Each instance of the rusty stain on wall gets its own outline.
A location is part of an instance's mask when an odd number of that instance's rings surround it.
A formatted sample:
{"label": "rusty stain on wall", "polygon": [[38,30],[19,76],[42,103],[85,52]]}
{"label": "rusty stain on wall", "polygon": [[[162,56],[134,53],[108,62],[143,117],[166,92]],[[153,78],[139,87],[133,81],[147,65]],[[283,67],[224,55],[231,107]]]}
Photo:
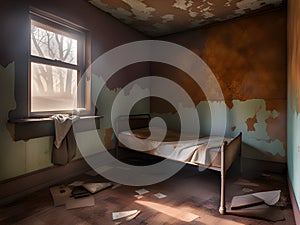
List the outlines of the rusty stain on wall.
{"label": "rusty stain on wall", "polygon": [[[283,4],[283,0],[204,0],[200,1],[186,0],[115,0],[87,0],[93,5],[106,12],[128,25],[152,37],[164,35],[182,31],[212,23],[226,20],[255,12],[266,10],[281,6]],[[163,25],[167,23],[169,25]]]}
{"label": "rusty stain on wall", "polygon": [[256,131],[254,125],[258,122],[257,119],[256,115],[252,118],[248,118],[245,122],[247,125],[247,131]]}
{"label": "rusty stain on wall", "polygon": [[[162,40],[174,42],[190,49],[205,61],[216,77],[222,89],[228,111],[228,124],[227,135],[233,135],[243,131],[243,139],[250,147],[247,156],[254,158],[259,158],[273,161],[286,162],[286,83],[286,46],[282,43],[286,43],[286,20],[284,8],[272,12],[231,21],[209,27],[161,38]],[[210,134],[210,111],[207,100],[204,94],[188,75],[173,67],[157,63],[151,63],[151,71],[155,74],[162,74],[182,86],[192,98],[198,109],[202,132]],[[153,113],[171,116],[167,113],[173,113],[175,119],[174,109],[165,106],[158,99],[151,99],[151,109]],[[176,120],[168,119],[172,123]],[[188,107],[184,102],[183,107]]]}

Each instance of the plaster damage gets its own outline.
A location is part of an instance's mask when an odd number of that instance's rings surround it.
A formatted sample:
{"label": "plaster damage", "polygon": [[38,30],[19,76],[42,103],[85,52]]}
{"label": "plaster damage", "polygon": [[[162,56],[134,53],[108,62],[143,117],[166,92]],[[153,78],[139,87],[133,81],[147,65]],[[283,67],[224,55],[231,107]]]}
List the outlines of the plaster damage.
{"label": "plaster damage", "polygon": [[143,0],[121,0],[125,3],[128,4],[131,8],[132,13],[134,14],[136,19],[139,20],[145,21],[152,17],[152,12],[157,11],[153,8],[151,7],[148,7],[144,2],[143,4]]}
{"label": "plaster damage", "polygon": [[[222,21],[234,18],[246,14],[260,10],[270,9],[282,5],[283,0],[228,0],[224,1],[216,0],[203,0],[199,1],[189,0],[170,0],[166,1],[156,0],[116,0],[112,1],[108,0],[86,0],[100,9],[110,14],[116,18],[142,32],[152,37],[159,36],[182,31],[192,28],[198,27],[218,21]],[[168,26],[161,25],[168,23]]]}
{"label": "plaster damage", "polygon": [[165,15],[161,17],[163,20],[162,22],[165,23],[172,21],[173,21],[175,16],[171,14],[166,14],[168,15]]}
{"label": "plaster damage", "polygon": [[178,8],[182,10],[186,10],[192,6],[194,2],[190,0],[175,0],[175,4],[174,2],[173,7]]}
{"label": "plaster damage", "polygon": [[[227,120],[226,135],[232,136],[236,136],[239,132],[243,132],[243,142],[248,146],[245,149],[245,154],[247,157],[254,158],[266,159],[270,160],[283,162],[285,161],[286,151],[285,143],[278,137],[271,137],[268,132],[267,126],[270,118],[275,119],[281,116],[281,114],[275,110],[267,110],[266,103],[264,99],[252,99],[244,101],[236,100],[232,100],[232,108],[226,105],[227,111]],[[209,103],[216,109],[226,103],[219,101],[201,101],[196,107],[199,114],[201,134],[208,135],[210,134],[211,124],[211,118],[218,119],[218,115],[210,112]],[[153,116],[160,116],[165,120],[169,127],[176,130],[180,130],[179,118],[177,113],[153,113]],[[193,125],[193,120],[189,122]]]}
{"label": "plaster damage", "polygon": [[243,0],[238,2],[237,1],[236,5],[238,9],[235,10],[235,13],[239,14],[243,14],[246,13],[247,10],[255,10],[260,8],[263,6],[268,5],[272,5],[277,6],[281,4],[283,2],[280,0]]}

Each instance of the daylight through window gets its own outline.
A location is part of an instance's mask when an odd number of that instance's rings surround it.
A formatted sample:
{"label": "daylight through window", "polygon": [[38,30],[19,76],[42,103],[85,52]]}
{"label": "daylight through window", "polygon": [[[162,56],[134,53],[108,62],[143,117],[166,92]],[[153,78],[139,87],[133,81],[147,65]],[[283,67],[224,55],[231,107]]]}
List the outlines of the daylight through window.
{"label": "daylight through window", "polygon": [[77,85],[79,81],[81,72],[84,68],[84,55],[83,50],[84,42],[84,38],[81,33],[58,24],[42,19],[31,18],[31,41],[30,72],[30,113],[47,112],[58,112],[69,111],[79,106],[79,103],[77,99]]}

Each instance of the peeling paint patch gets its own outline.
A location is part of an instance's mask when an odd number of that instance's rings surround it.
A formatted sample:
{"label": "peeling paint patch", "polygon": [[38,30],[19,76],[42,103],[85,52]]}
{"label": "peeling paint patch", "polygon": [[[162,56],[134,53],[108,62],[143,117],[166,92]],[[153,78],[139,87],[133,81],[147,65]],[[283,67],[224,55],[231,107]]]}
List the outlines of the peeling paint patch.
{"label": "peeling paint patch", "polygon": [[[285,140],[281,140],[281,136],[278,134],[277,136],[273,135],[271,136],[268,132],[268,120],[276,116],[281,117],[285,117],[275,110],[267,110],[265,100],[261,99],[253,99],[244,101],[236,100],[232,100],[233,105],[230,109],[227,105],[227,122],[226,135],[231,136],[235,136],[241,131],[243,135],[243,142],[247,146],[244,150],[246,153],[247,157],[281,162],[285,162],[286,151],[285,144]],[[205,135],[209,135],[211,131],[211,120],[218,121],[218,113],[211,113],[208,101],[201,101],[196,107],[199,115],[201,134]],[[169,113],[163,114],[155,113],[152,115],[162,117],[170,129],[180,130],[180,120],[177,113]],[[222,106],[223,102],[211,101],[210,104],[217,108]],[[193,126],[192,122],[191,120],[191,126]]]}
{"label": "peeling paint patch", "polygon": [[192,11],[192,9],[189,9],[189,14],[191,17],[195,17],[199,14],[196,12]]}
{"label": "peeling paint patch", "polygon": [[194,2],[190,0],[175,0],[175,4],[174,2],[173,7],[178,8],[182,10],[186,10],[193,5]]}
{"label": "peeling paint patch", "polygon": [[148,7],[144,2],[143,4],[143,0],[122,0],[123,2],[127,4],[132,8],[131,10],[134,15],[135,15],[136,19],[144,21],[148,20],[151,16],[152,18],[152,12],[156,11],[154,8],[150,7]]}
{"label": "peeling paint patch", "polygon": [[229,0],[223,5],[226,7],[230,7],[231,6],[231,2],[234,0]]}
{"label": "peeling paint patch", "polygon": [[247,127],[247,131],[255,131],[255,129],[254,125],[258,122],[256,116],[256,115],[252,118],[248,118],[246,121]]}
{"label": "peeling paint patch", "polygon": [[166,23],[174,20],[174,15],[171,14],[167,14],[161,17],[163,21],[161,22]]}
{"label": "peeling paint patch", "polygon": [[236,126],[232,126],[234,127],[231,127],[231,131],[234,132],[236,128]]}
{"label": "peeling paint patch", "polygon": [[260,8],[265,5],[272,5],[277,6],[281,4],[283,2],[280,0],[244,0],[237,2],[236,5],[238,9],[234,11],[236,12],[234,13],[242,14],[246,13],[247,10],[255,10]]}

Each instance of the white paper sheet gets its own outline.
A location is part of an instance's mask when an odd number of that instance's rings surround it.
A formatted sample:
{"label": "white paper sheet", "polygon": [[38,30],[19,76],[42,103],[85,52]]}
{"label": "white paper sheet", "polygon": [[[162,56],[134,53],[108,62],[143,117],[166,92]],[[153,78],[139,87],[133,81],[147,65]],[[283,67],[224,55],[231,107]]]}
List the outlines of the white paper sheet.
{"label": "white paper sheet", "polygon": [[114,212],[112,214],[112,219],[115,220],[126,217],[133,215],[139,211],[137,210],[130,210],[130,211]]}
{"label": "white paper sheet", "polygon": [[263,200],[267,205],[273,205],[277,203],[279,201],[280,197],[281,190],[274,190],[276,191],[271,191],[261,192],[253,193],[252,195]]}
{"label": "white paper sheet", "polygon": [[151,191],[149,191],[145,189],[138,189],[140,190],[136,190],[134,191],[140,195],[146,194],[150,192]]}
{"label": "white paper sheet", "polygon": [[157,193],[153,195],[159,199],[165,198],[168,196],[161,193]]}

